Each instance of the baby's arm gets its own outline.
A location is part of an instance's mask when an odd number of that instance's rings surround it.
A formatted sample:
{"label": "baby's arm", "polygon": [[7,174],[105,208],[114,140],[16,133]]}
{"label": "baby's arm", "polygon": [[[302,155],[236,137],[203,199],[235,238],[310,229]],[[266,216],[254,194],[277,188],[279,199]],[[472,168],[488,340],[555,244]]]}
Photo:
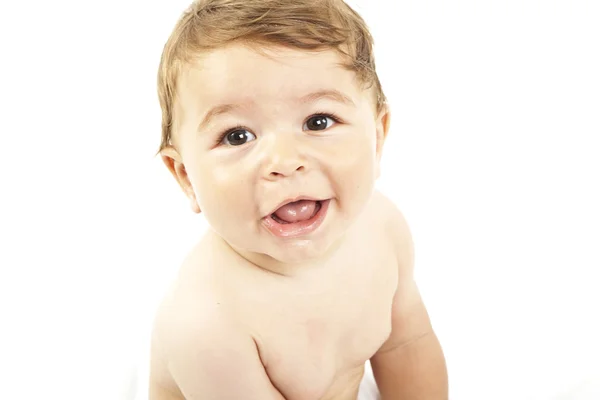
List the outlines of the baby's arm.
{"label": "baby's arm", "polygon": [[[186,318],[185,322],[174,323],[171,327],[163,327],[162,331],[169,337],[158,341],[158,335],[161,329],[155,329],[155,343],[152,350],[154,359],[159,362],[159,350],[162,350],[167,372],[175,389],[167,390],[161,383],[159,374],[150,377],[150,400],[161,400],[182,399],[181,395],[187,400],[237,400],[241,399],[256,400],[286,400],[271,383],[261,362],[256,345],[252,337],[235,329],[235,325],[217,311],[213,311],[210,316],[202,318]],[[158,368],[154,366],[150,371],[154,371]],[[167,333],[164,329],[173,329]]]}
{"label": "baby's arm", "polygon": [[398,286],[394,299],[392,313],[392,334],[371,360],[374,375],[383,400],[448,400],[448,381],[445,361],[440,344],[432,328],[428,314],[413,277],[414,256],[412,239],[409,228],[401,213],[391,204],[393,218],[390,230],[397,244],[399,264]]}

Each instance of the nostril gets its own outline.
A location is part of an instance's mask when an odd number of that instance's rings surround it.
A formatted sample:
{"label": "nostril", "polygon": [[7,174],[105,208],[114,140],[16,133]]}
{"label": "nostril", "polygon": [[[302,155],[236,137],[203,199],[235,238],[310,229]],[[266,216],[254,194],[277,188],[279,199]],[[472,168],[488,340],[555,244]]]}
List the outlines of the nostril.
{"label": "nostril", "polygon": [[300,172],[304,172],[306,168],[302,165],[295,168],[291,167],[293,168],[287,170],[283,169],[280,169],[272,170],[269,174],[270,177],[278,178],[292,175],[293,173]]}

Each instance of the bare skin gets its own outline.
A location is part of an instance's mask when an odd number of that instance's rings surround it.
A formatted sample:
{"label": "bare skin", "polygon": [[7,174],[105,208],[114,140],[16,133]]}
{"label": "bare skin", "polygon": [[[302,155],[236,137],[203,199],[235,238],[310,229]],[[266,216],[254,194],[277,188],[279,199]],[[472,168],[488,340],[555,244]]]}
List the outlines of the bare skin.
{"label": "bare skin", "polygon": [[[196,325],[224,319],[228,322],[219,335],[212,336],[211,348],[216,352],[230,348],[228,329],[242,329],[233,336],[246,338],[247,346],[239,348],[248,354],[235,354],[227,363],[231,370],[224,379],[234,379],[226,385],[234,386],[239,374],[251,376],[263,383],[264,392],[257,393],[257,399],[322,400],[356,400],[365,364],[383,345],[391,332],[392,301],[397,287],[398,262],[392,236],[386,226],[389,216],[383,214],[390,206],[381,194],[376,193],[361,216],[349,231],[333,257],[326,263],[290,276],[277,275],[253,265],[238,255],[218,236],[210,231],[187,259],[169,297],[165,301],[157,318],[156,335],[153,350],[151,399],[214,398],[207,394],[189,392],[185,382],[195,381],[196,366],[206,360],[187,360],[195,349],[203,347],[203,330]],[[236,357],[254,360],[251,371],[236,365]],[[187,332],[197,330],[199,337],[189,336]],[[171,371],[165,366],[170,363]]]}
{"label": "bare skin", "polygon": [[[373,92],[359,84],[354,73],[343,66],[344,61],[336,51],[307,52],[281,48],[255,50],[247,46],[235,44],[200,55],[181,75],[175,104],[172,145],[161,151],[162,159],[188,198],[193,212],[202,212],[212,229],[186,259],[178,278],[158,312],[153,337],[150,398],[154,400],[176,399],[229,400],[355,400],[366,360],[370,360],[383,400],[446,400],[447,394],[446,372],[442,352],[413,279],[413,251],[409,228],[398,209],[374,189],[384,142],[389,128],[389,109],[375,110]],[[297,225],[274,225],[274,212],[302,197],[310,197],[320,224],[296,230]]]}

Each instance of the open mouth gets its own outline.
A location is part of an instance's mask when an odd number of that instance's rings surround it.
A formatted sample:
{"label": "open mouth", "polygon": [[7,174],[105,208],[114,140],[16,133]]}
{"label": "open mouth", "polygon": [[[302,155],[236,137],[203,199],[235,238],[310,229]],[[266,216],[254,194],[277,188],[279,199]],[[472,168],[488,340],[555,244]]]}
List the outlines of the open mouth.
{"label": "open mouth", "polygon": [[[314,209],[306,219],[306,220],[310,220],[312,218],[319,212],[322,207],[322,201],[317,200],[319,201],[315,201]],[[277,222],[281,224],[289,224],[294,223],[299,221],[293,221],[285,220],[281,218],[277,215],[277,211],[270,215],[271,218]]]}
{"label": "open mouth", "polygon": [[322,223],[326,216],[329,204],[331,199],[325,200],[301,200],[288,203],[283,205],[262,220],[264,225],[273,235],[279,237],[296,237],[306,235],[315,231]]}

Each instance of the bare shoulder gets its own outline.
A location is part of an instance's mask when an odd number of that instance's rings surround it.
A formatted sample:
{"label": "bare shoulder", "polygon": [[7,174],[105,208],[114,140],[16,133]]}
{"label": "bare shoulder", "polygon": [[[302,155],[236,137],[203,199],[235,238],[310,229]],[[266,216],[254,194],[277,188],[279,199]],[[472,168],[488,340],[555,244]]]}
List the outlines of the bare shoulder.
{"label": "bare shoulder", "polygon": [[414,257],[414,248],[411,230],[405,217],[397,205],[392,202],[389,198],[379,191],[375,191],[372,198],[367,212],[371,214],[371,219],[376,219],[384,233],[390,240],[398,258],[400,266],[411,270]]}
{"label": "bare shoulder", "polygon": [[[194,280],[206,278],[205,274],[196,275],[184,265],[179,278],[168,292],[157,311],[152,336],[151,361],[150,392],[156,394],[150,396],[150,400],[188,399],[216,399],[233,398],[262,399],[279,399],[277,391],[273,388],[261,362],[256,344],[252,336],[236,318],[236,314],[228,311],[231,307],[208,285],[200,285]],[[239,385],[230,385],[230,381],[237,381]]]}
{"label": "bare shoulder", "polygon": [[149,394],[149,400],[169,400],[182,399],[183,397],[172,377],[169,371],[167,353],[165,345],[170,338],[169,322],[168,303],[171,300],[173,285],[169,290],[162,300],[157,310],[154,318],[151,336],[150,359]]}
{"label": "bare shoulder", "polygon": [[392,242],[396,257],[398,275],[397,286],[392,306],[392,334],[380,349],[378,354],[384,354],[430,333],[432,329],[428,314],[416,283],[414,273],[415,261],[413,240],[411,230],[405,217],[395,204],[379,192],[375,197],[374,201],[385,217],[385,225]]}
{"label": "bare shoulder", "polygon": [[196,313],[191,312],[192,306],[183,302],[186,297],[177,292],[178,285],[175,283],[161,302],[155,317],[152,334],[151,345],[150,379],[149,396],[150,400],[166,400],[187,398],[185,383],[191,372],[185,365],[188,364],[186,351],[197,352],[207,348],[209,343],[216,348],[222,345],[225,340],[224,336],[216,333],[224,328],[216,323],[219,319],[217,313],[200,300],[196,305],[198,307]]}

